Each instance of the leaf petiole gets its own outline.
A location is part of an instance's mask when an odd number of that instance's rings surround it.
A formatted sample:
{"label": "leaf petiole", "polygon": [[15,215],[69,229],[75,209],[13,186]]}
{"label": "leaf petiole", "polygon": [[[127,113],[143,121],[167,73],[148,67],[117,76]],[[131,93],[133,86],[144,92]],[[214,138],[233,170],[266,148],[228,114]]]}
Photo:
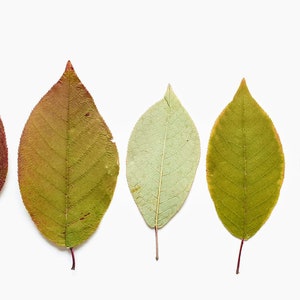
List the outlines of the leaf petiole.
{"label": "leaf petiole", "polygon": [[73,248],[71,246],[70,250],[72,258],[72,265],[71,270],[75,270],[75,257]]}
{"label": "leaf petiole", "polygon": [[237,263],[236,274],[239,274],[240,263],[242,250],[244,242],[244,238],[243,240],[242,238],[239,251],[238,259]]}
{"label": "leaf petiole", "polygon": [[159,254],[158,241],[158,228],[159,227],[155,226],[155,233],[156,247],[156,259],[158,262],[159,258]]}

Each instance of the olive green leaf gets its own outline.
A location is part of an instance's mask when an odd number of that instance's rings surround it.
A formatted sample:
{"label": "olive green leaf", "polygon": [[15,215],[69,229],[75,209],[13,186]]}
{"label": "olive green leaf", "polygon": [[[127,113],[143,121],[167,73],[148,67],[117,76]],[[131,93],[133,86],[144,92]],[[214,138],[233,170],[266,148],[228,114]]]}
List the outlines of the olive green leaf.
{"label": "olive green leaf", "polygon": [[158,230],[168,223],[173,216],[179,211],[186,199],[190,191],[199,162],[200,154],[200,144],[197,130],[192,120],[174,93],[170,84],[163,99],[155,104],[144,113],[135,126],[131,135],[128,146],[127,159],[127,167],[126,171],[128,184],[133,197],[145,221],[149,227],[155,229],[156,243],[156,259],[158,259],[158,240],[157,236]]}
{"label": "olive green leaf", "polygon": [[2,190],[4,184],[6,179],[8,168],[8,151],[7,147],[6,138],[4,127],[1,118],[0,121],[0,190]]}
{"label": "olive green leaf", "polygon": [[212,130],[208,146],[206,166],[208,187],[218,215],[227,230],[241,241],[238,263],[236,273],[239,272],[240,257],[243,243],[254,235],[267,220],[277,202],[284,175],[284,156],[280,140],[271,120],[250,94],[244,78],[233,99],[222,112],[216,121]]}
{"label": "olive green leaf", "polygon": [[39,102],[33,110],[24,128],[19,145],[18,169],[19,185],[24,204],[37,227],[45,237],[58,246],[69,248],[72,254],[74,270],[75,266],[73,248],[79,245],[89,238],[97,228],[112,199],[119,171],[119,166],[117,149],[109,129],[100,115],[91,96],[77,76],[70,62],[68,62],[65,71],[60,79]]}

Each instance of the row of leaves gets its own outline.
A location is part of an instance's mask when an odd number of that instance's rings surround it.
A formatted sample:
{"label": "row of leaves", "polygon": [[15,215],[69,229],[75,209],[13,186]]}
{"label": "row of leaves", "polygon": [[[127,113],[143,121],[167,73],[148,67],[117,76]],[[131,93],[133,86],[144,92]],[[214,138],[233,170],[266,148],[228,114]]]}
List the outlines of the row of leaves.
{"label": "row of leaves", "polygon": [[[19,186],[24,204],[36,226],[45,237],[58,246],[70,249],[73,259],[72,269],[75,269],[74,248],[88,239],[98,226],[112,199],[119,172],[118,152],[110,131],[97,109],[91,96],[77,76],[70,62],[68,62],[65,71],[57,83],[49,90],[32,111],[21,136],[18,160],[18,172]],[[284,175],[284,157],[280,141],[271,120],[252,97],[243,79],[233,99],[218,117],[211,132],[206,159],[208,187],[219,217],[224,225],[231,234],[241,240],[241,244],[236,272],[239,273],[240,255],[244,241],[253,236],[267,220],[278,199]],[[143,114],[134,127],[128,145],[126,168],[127,182],[132,195],[147,225],[155,230],[156,244],[156,258],[158,261],[158,230],[168,223],[181,208],[191,189],[200,159],[200,143],[197,130],[191,118],[178,99],[169,85],[163,99],[152,106]],[[7,172],[7,149],[4,129],[1,121],[0,126],[0,189],[3,186]]]}

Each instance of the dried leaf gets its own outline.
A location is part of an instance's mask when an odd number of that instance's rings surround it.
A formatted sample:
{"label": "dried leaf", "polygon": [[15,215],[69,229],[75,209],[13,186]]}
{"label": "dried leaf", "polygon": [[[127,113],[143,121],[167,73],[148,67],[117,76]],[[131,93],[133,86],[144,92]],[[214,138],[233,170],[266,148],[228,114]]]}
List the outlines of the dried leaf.
{"label": "dried leaf", "polygon": [[2,190],[4,184],[6,179],[8,168],[8,151],[7,147],[6,138],[4,127],[1,118],[0,121],[0,190]]}
{"label": "dried leaf", "polygon": [[207,154],[207,179],[209,190],[219,217],[229,232],[241,241],[237,270],[239,272],[240,255],[244,241],[252,237],[267,220],[277,202],[284,175],[284,156],[280,140],[272,121],[269,117],[251,96],[244,79],[232,101],[227,106],[216,121],[211,133]]}
{"label": "dried leaf", "polygon": [[[163,99],[154,105],[144,113],[135,126],[131,135],[128,146],[127,159],[127,179],[130,190],[135,201],[145,221],[149,227],[155,229],[157,243],[157,233],[158,229],[163,227],[179,211],[186,199],[190,191],[194,179],[200,156],[200,144],[197,130],[192,120],[177,98],[169,85],[167,91]],[[156,259],[158,259],[158,243],[156,246]]]}
{"label": "dried leaf", "polygon": [[65,71],[60,79],[41,100],[33,110],[25,126],[20,142],[18,164],[19,186],[25,206],[39,230],[49,240],[59,246],[70,248],[73,256],[73,248],[79,245],[89,238],[96,230],[111,201],[114,191],[119,170],[118,155],[116,147],[109,129],[100,115],[91,96],[78,78],[70,62],[68,62]]}

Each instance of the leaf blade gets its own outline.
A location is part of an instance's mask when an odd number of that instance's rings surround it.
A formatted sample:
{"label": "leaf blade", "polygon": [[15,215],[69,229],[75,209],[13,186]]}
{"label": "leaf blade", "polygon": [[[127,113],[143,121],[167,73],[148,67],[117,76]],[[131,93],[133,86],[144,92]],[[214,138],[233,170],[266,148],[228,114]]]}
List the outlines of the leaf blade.
{"label": "leaf blade", "polygon": [[97,228],[112,199],[119,170],[118,155],[116,146],[112,141],[112,136],[108,127],[98,111],[92,98],[77,76],[70,62],[68,62],[65,71],[60,79],[45,95],[32,111],[27,121],[22,134],[19,147],[18,168],[18,174],[20,190],[25,206],[41,233],[48,239],[59,246],[72,248],[84,242]]}
{"label": "leaf blade", "polygon": [[242,240],[246,240],[252,237],[268,219],[277,202],[284,175],[284,156],[280,140],[272,121],[253,98],[248,89],[244,79],[241,84],[233,99],[225,108],[216,121],[212,130],[207,151],[207,179],[209,190],[219,217],[227,230],[236,237]]}
{"label": "leaf blade", "polygon": [[181,104],[169,84],[163,99],[152,106],[143,114],[136,124],[132,132],[128,145],[126,165],[127,165],[126,172],[128,185],[134,199],[147,225],[151,228],[161,228],[171,220],[181,208],[191,188],[199,161],[200,157],[200,145],[198,133],[194,124],[190,117]]}

